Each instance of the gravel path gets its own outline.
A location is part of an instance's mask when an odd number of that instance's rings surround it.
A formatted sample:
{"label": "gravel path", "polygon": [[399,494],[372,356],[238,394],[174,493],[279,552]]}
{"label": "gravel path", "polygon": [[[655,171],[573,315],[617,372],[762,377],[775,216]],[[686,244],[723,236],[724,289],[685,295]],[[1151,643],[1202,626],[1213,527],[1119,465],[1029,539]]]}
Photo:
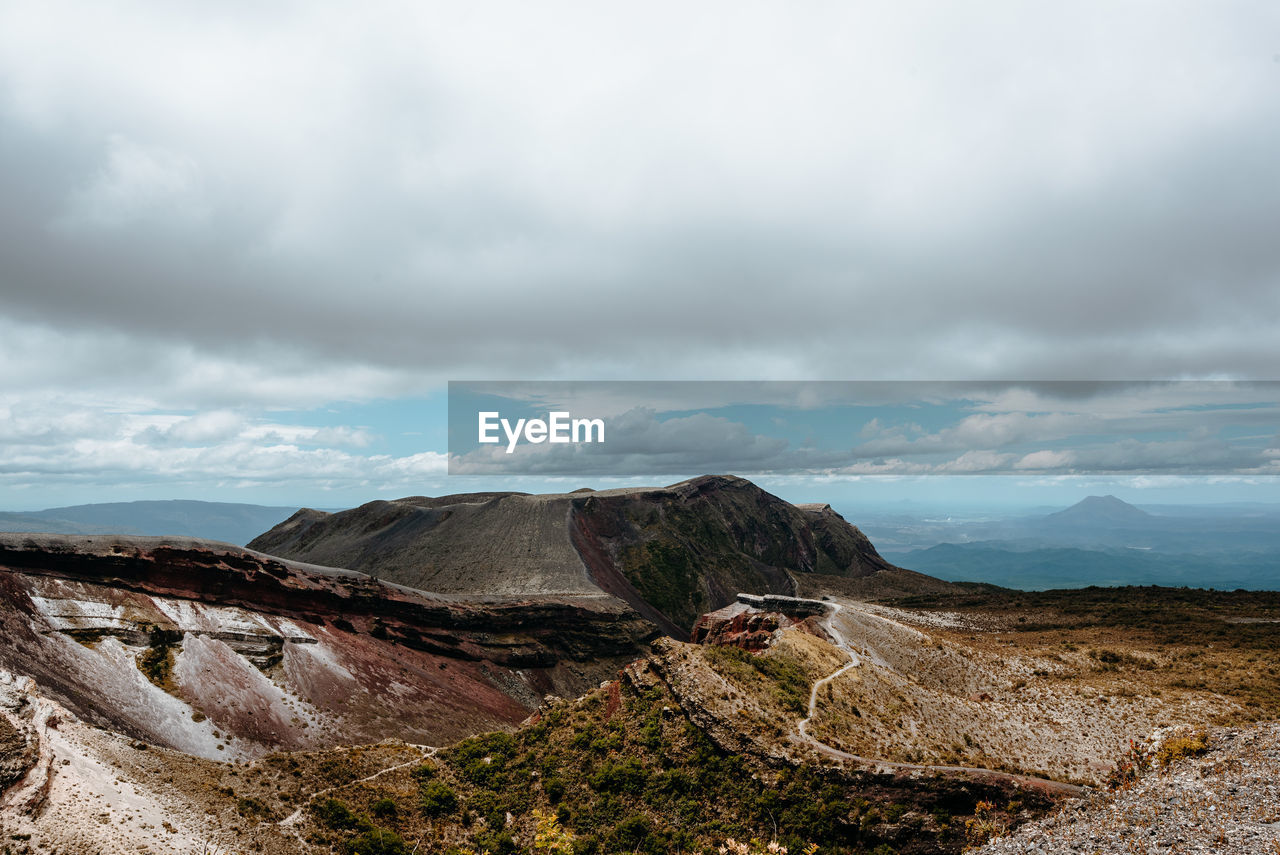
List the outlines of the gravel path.
{"label": "gravel path", "polygon": [[[861,665],[861,659],[834,624],[834,618],[843,608],[843,604],[817,600],[802,600],[825,607],[826,613],[822,622],[825,629],[838,647],[849,656],[850,661],[835,671],[815,682],[811,690],[806,717],[798,723],[797,729],[800,739],[821,753],[840,760],[891,770],[959,773],[982,779],[1009,782],[1055,794],[1080,797],[1089,792],[1085,788],[1053,780],[974,767],[902,763],[854,755],[820,741],[808,733],[808,725],[815,713],[818,692],[821,688],[848,671]],[[1280,851],[1269,854],[1280,855]]]}

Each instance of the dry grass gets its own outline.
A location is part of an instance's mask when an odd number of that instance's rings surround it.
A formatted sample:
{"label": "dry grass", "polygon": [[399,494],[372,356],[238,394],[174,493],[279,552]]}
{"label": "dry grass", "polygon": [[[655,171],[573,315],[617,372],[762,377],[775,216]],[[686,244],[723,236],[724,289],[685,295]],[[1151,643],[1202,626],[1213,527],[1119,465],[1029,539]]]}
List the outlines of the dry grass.
{"label": "dry grass", "polygon": [[[1182,592],[1096,590],[1052,594],[914,598],[907,610],[846,602],[840,625],[848,641],[862,652],[863,664],[823,689],[810,731],[828,744],[857,755],[911,763],[970,766],[1021,772],[1078,783],[1102,784],[1131,739],[1177,723],[1240,724],[1280,713],[1280,682],[1272,653],[1277,641],[1273,626],[1248,620],[1269,615],[1280,597],[1203,594],[1203,600]],[[1191,743],[1176,750],[1196,751]]]}

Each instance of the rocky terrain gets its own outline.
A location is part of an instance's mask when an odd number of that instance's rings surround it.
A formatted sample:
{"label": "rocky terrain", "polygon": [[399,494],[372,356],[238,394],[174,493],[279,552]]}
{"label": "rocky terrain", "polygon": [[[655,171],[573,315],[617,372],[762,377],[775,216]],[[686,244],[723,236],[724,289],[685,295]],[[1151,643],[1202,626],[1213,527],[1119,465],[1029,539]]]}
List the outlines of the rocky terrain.
{"label": "rocky terrain", "polygon": [[251,542],[251,548],[282,557],[360,570],[414,588],[466,597],[606,593],[621,600],[673,637],[685,638],[699,614],[727,605],[738,591],[794,594],[796,577],[817,573],[850,578],[902,573],[880,557],[862,533],[825,505],[791,505],[740,477],[708,476],[661,488],[632,488],[534,496],[516,493],[485,493],[376,502],[333,515],[305,509]]}
{"label": "rocky terrain", "polygon": [[[905,609],[833,597],[817,600],[750,596],[700,621],[701,645],[658,638],[650,655],[623,668],[617,678],[573,701],[550,699],[515,731],[486,734],[444,747],[401,742],[271,754],[235,762],[213,762],[86,725],[28,680],[8,676],[0,767],[12,781],[1,812],[12,853],[118,852],[106,842],[119,833],[151,853],[262,851],[284,853],[444,851],[451,847],[508,851],[529,848],[542,817],[553,816],[586,852],[711,850],[728,836],[777,838],[796,851],[808,840],[831,852],[953,853],[1024,825],[1036,851],[1051,851],[1061,825],[1099,802],[1101,789],[1083,790],[1063,782],[1048,755],[1064,753],[1063,768],[1088,770],[1097,784],[1125,758],[1128,738],[1142,732],[1136,712],[1072,698],[1095,678],[1132,680],[1120,670],[1057,678],[1056,688],[1028,698],[1014,686],[1025,662],[984,652],[1002,636],[1002,617]],[[1270,804],[1274,746],[1249,737],[1258,757],[1242,756],[1252,776],[1226,779],[1241,794],[1235,812],[1251,841],[1268,830],[1256,808]],[[1188,697],[1162,709],[1163,718],[1197,717],[1197,702],[1248,717],[1247,706],[1218,691],[1188,690]],[[948,724],[963,727],[976,747],[931,751],[921,734]],[[1130,812],[1104,826],[1117,840],[1126,839]],[[1239,731],[1219,728],[1210,745],[1230,745]],[[891,684],[898,693],[885,703],[868,685]],[[877,745],[860,749],[853,731],[876,734]],[[1067,805],[1057,819],[1031,826],[1057,804]],[[1015,739],[1004,738],[1012,719],[1021,724]],[[1134,728],[1111,727],[1110,715]]]}
{"label": "rocky terrain", "polygon": [[1269,722],[1241,729],[1213,729],[1203,754],[1173,760],[1163,767],[1157,759],[1162,746],[1185,737],[1176,730],[1160,733],[1146,747],[1157,758],[1151,771],[1131,785],[1114,792],[1097,793],[1038,822],[1029,823],[977,850],[984,855],[1036,852],[1093,855],[1163,855],[1167,853],[1231,853],[1235,855],[1274,855],[1280,851],[1280,724]]}
{"label": "rocky terrain", "polygon": [[828,684],[810,727],[812,733],[833,746],[853,754],[902,762],[973,766],[1020,772],[1084,785],[1102,784],[1128,738],[1177,721],[1229,720],[1243,715],[1238,701],[1215,693],[1178,691],[1154,694],[1138,659],[1127,671],[1094,672],[1097,662],[1087,650],[990,649],[986,632],[975,633],[961,616],[921,613],[867,604],[850,604],[832,621],[856,649],[861,662]]}
{"label": "rocky terrain", "polygon": [[278,749],[310,749],[396,738],[441,744],[482,730],[518,723],[549,693],[574,696],[641,654],[653,628],[620,603],[601,595],[482,603],[457,601],[387,584],[357,573],[284,561],[225,544],[185,539],[4,535],[0,539],[0,668],[34,679],[42,692],[85,720],[134,738],[206,758],[254,757]]}
{"label": "rocky terrain", "polygon": [[[373,575],[201,540],[0,535],[0,855],[183,855],[464,852],[510,855],[552,835],[581,855],[713,851],[728,838],[777,840],[797,853],[813,842],[829,853],[954,853],[1023,828],[993,851],[1170,851],[1227,841],[1247,853],[1272,844],[1276,729],[1249,725],[1280,716],[1280,594],[1143,588],[1029,593],[942,582],[885,564],[859,531],[824,506],[789,506],[741,479],[703,478],[666,488],[528,496],[507,493],[400,500],[331,515],[304,511],[254,542],[283,552],[363,566]],[[1130,739],[1189,723],[1215,727],[1204,758],[1128,778],[1119,796],[1098,795],[1132,759]],[[1130,824],[1172,820],[1188,826],[1177,835],[1134,837]],[[392,581],[402,576],[452,589],[433,593]],[[1213,810],[1192,806],[1203,790]]]}

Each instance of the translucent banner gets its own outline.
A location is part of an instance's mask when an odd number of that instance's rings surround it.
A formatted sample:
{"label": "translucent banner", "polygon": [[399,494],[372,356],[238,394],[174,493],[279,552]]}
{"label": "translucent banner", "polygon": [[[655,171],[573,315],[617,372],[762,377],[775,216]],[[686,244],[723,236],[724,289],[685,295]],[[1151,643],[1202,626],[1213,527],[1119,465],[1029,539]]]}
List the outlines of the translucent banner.
{"label": "translucent banner", "polygon": [[1114,474],[1280,475],[1280,381],[1180,381],[1104,382],[1050,381],[955,382],[613,381],[454,381],[449,384],[449,474],[662,476],[711,472],[838,475],[1044,474],[1049,475]]}

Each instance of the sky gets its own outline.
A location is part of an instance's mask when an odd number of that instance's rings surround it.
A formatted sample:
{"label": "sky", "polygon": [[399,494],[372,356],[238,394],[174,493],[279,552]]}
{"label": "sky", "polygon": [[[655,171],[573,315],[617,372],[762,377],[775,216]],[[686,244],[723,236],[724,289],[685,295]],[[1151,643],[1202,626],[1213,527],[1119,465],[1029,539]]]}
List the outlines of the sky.
{"label": "sky", "polygon": [[[894,3],[391,3],[163,4],[6,0],[0,13],[0,510],[140,498],[194,498],[332,507],[396,495],[457,492],[492,486],[559,489],[552,476],[448,476],[446,383],[451,380],[733,380],[737,381],[1272,380],[1280,358],[1280,37],[1280,7],[1266,2]],[[762,475],[789,498],[858,491],[865,499],[1008,493],[1016,482],[1032,504],[1098,485],[1053,473],[938,483],[931,472],[877,480],[836,467]],[[1280,501],[1274,479],[1234,470],[1208,478],[1109,473],[1111,491]],[[961,450],[1006,452],[990,429]]]}

